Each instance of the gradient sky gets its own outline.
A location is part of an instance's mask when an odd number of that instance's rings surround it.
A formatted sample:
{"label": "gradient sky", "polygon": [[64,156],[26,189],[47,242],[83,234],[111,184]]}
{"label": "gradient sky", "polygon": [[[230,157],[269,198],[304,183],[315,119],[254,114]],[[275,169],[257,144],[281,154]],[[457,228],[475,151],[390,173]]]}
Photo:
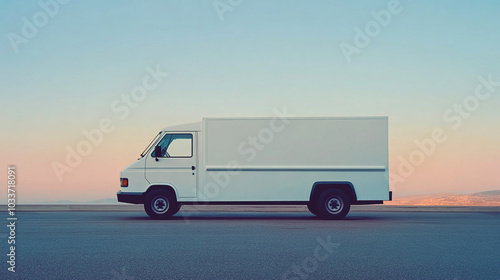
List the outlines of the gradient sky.
{"label": "gradient sky", "polygon": [[[470,102],[481,77],[500,82],[500,38],[498,34],[500,5],[499,1],[400,1],[400,12],[392,15],[389,22],[347,61],[339,45],[344,42],[353,46],[357,27],[362,30],[374,20],[372,13],[386,10],[391,1],[244,1],[219,16],[212,1],[72,1],[57,8],[35,32],[13,47],[12,36],[22,36],[27,24],[43,21],[44,10],[37,1],[1,1],[0,52],[1,132],[1,166],[16,165],[18,172],[18,198],[21,203],[64,200],[85,201],[114,197],[119,188],[119,171],[135,160],[159,129],[169,125],[198,121],[207,116],[270,116],[275,108],[287,107],[287,111],[299,116],[388,115],[390,120],[390,171],[400,176],[401,162],[408,159],[417,148],[415,141],[430,137],[434,129],[441,128],[447,137],[424,162],[402,181],[390,183],[395,196],[444,192],[470,193],[500,188],[500,86],[495,86],[489,97],[479,101],[465,118],[454,112],[454,104]],[[96,129],[102,119],[111,119],[114,127],[81,163],[59,181],[53,170],[53,162],[65,163],[66,147],[75,148],[84,138],[82,130]],[[149,68],[158,68],[170,75],[126,116],[111,109],[112,104],[141,84]],[[6,192],[0,192],[0,198],[5,202]],[[447,122],[442,115],[450,109]],[[462,120],[461,127],[452,128],[458,121]]]}

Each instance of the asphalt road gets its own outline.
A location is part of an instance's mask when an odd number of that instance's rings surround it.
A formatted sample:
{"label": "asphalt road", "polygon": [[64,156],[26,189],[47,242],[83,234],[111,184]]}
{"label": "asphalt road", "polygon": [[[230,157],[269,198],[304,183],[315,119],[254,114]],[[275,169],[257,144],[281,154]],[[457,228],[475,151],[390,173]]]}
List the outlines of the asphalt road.
{"label": "asphalt road", "polygon": [[207,212],[189,213],[180,211],[174,220],[154,221],[141,212],[19,212],[16,227],[16,273],[7,272],[6,254],[9,248],[5,226],[1,233],[3,258],[0,279],[252,279],[500,279],[500,213],[468,213],[352,212],[343,221],[322,221],[305,212],[241,213]]}

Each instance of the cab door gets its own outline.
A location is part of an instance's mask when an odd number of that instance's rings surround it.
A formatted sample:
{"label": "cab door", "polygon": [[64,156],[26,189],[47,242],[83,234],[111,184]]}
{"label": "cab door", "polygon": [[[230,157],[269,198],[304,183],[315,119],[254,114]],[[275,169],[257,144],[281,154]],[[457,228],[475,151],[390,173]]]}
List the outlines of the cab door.
{"label": "cab door", "polygon": [[167,132],[158,143],[148,156],[147,154],[145,175],[150,184],[167,185],[172,186],[177,193],[177,196],[183,198],[195,198],[197,194],[197,132]]}

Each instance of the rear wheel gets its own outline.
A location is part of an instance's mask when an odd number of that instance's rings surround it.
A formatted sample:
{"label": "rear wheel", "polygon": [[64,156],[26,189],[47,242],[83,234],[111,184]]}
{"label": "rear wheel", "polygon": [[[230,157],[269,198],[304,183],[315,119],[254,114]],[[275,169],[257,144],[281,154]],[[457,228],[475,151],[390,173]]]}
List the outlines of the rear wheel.
{"label": "rear wheel", "polygon": [[350,210],[351,203],[349,197],[343,191],[335,189],[331,189],[323,192],[319,197],[316,206],[316,211],[318,216],[325,219],[343,219],[347,215]]}
{"label": "rear wheel", "polygon": [[180,208],[175,199],[175,196],[170,192],[163,190],[154,190],[147,194],[145,198],[144,207],[146,212],[151,218],[156,219],[165,219],[169,218],[173,215],[178,212]]}

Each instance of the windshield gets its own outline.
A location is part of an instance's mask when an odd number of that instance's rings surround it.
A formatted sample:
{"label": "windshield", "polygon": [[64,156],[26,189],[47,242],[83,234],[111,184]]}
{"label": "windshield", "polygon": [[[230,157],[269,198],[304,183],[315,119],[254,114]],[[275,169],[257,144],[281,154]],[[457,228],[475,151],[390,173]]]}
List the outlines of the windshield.
{"label": "windshield", "polygon": [[149,150],[153,144],[154,143],[155,143],[162,133],[161,131],[160,131],[149,144],[146,148],[141,154],[140,156],[141,158],[144,157],[144,156]]}

